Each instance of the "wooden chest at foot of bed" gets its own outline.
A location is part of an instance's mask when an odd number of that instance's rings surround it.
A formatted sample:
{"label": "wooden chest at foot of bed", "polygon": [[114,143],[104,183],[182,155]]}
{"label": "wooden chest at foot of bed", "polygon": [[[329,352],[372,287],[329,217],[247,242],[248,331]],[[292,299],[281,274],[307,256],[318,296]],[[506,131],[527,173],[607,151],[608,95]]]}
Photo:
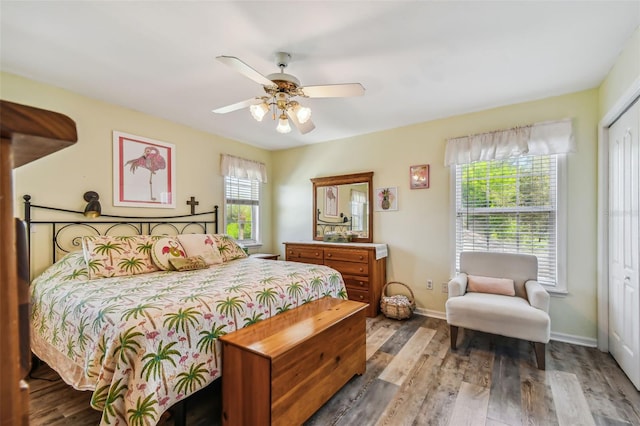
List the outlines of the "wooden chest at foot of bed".
{"label": "wooden chest at foot of bed", "polygon": [[301,424],[307,419],[355,375],[364,373],[366,361],[366,303],[330,298],[323,298],[275,316],[220,338],[223,347],[222,364],[223,425],[282,425]]}

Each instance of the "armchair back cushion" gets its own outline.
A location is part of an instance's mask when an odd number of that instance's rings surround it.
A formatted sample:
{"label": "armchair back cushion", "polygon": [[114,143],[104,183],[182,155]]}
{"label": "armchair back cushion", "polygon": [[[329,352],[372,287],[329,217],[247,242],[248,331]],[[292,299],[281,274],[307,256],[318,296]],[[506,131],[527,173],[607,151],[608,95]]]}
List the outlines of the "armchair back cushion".
{"label": "armchair back cushion", "polygon": [[515,295],[527,299],[525,284],[526,280],[537,280],[537,269],[538,271],[537,257],[533,255],[486,252],[462,252],[460,255],[460,272],[469,275],[477,275],[487,277],[505,278],[512,279],[514,283]]}

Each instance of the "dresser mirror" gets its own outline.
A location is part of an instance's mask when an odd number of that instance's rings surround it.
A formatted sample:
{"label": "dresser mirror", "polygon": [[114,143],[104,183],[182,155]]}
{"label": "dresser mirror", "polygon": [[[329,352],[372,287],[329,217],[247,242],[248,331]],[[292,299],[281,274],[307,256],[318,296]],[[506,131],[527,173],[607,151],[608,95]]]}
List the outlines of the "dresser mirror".
{"label": "dresser mirror", "polygon": [[372,184],[373,171],[347,175],[312,178],[313,188],[313,239],[323,241],[327,235],[336,233],[350,235],[352,242],[373,242],[372,192]]}

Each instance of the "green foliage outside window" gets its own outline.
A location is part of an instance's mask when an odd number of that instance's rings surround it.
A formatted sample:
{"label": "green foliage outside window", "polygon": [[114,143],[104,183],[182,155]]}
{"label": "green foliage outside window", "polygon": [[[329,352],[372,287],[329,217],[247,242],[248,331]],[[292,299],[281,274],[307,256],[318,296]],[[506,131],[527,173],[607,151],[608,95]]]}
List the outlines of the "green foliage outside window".
{"label": "green foliage outside window", "polygon": [[254,206],[248,205],[237,205],[227,205],[226,229],[226,233],[238,241],[253,239],[252,232],[253,210]]}
{"label": "green foliage outside window", "polygon": [[550,173],[550,161],[548,157],[521,157],[517,159],[474,163],[462,166],[460,184],[459,216],[463,221],[463,229],[483,238],[490,250],[492,244],[509,245],[520,250],[527,248],[533,249],[547,247],[549,243],[549,229],[555,224],[555,209],[551,189],[550,180],[554,175]]}

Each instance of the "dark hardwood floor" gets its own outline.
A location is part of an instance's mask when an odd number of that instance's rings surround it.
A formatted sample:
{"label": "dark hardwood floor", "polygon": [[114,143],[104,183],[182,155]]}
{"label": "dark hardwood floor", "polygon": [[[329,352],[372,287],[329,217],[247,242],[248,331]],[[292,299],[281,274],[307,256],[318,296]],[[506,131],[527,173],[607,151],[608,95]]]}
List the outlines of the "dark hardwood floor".
{"label": "dark hardwood floor", "polygon": [[[609,354],[590,348],[556,342],[547,345],[547,371],[541,371],[536,368],[533,346],[527,342],[472,331],[460,330],[457,351],[450,352],[448,325],[442,320],[415,315],[408,321],[389,320],[381,316],[367,320],[367,370],[364,375],[355,377],[307,421],[308,425],[577,425],[640,425],[640,395]],[[31,425],[97,425],[101,414],[89,407],[90,392],[76,391],[66,384],[47,366],[43,365],[33,372],[33,376],[50,378],[53,382],[31,379]],[[221,401],[218,382],[191,397],[187,405],[187,425],[219,425]],[[167,415],[159,425],[170,425],[174,421]]]}

